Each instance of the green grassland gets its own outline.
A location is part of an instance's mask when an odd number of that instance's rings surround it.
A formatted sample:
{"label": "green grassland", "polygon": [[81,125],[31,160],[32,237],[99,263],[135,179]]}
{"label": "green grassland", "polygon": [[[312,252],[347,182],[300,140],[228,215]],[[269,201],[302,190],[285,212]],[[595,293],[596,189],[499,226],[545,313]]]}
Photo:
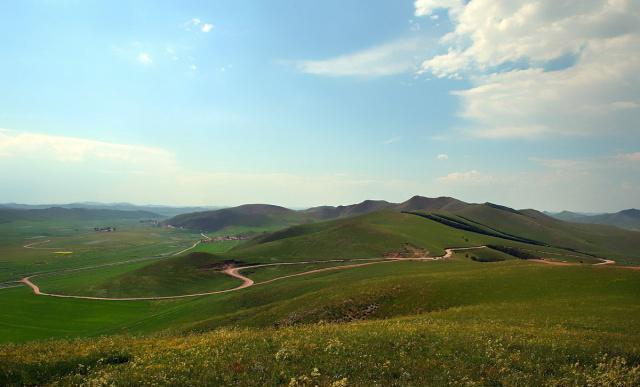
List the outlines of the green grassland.
{"label": "green grassland", "polygon": [[208,243],[204,243],[200,244],[191,251],[196,252],[204,252],[212,254],[218,254],[223,253],[234,247],[236,247],[244,241],[229,240],[231,241],[221,241]]}
{"label": "green grassland", "polygon": [[484,248],[471,251],[467,251],[457,252],[453,255],[457,258],[461,259],[463,258],[470,259],[477,262],[485,262],[483,263],[506,261],[504,260],[518,259],[513,256],[491,248]]}
{"label": "green grassland", "polygon": [[591,225],[563,222],[545,215],[535,210],[524,210],[516,212],[512,212],[495,208],[485,205],[475,205],[456,212],[453,216],[482,227],[543,242],[552,246],[563,248],[569,248],[606,257],[612,258],[625,264],[640,264],[640,232],[620,229],[615,227],[602,225]]}
{"label": "green grassland", "polygon": [[[551,246],[538,246],[454,228],[416,215],[388,211],[384,211],[346,219],[296,226],[262,236],[240,245],[230,250],[226,255],[249,262],[261,262],[294,261],[314,259],[367,258],[379,257],[401,251],[406,244],[423,250],[424,254],[432,256],[443,255],[446,247],[467,247],[485,245],[505,245],[533,251],[542,258],[551,258],[573,262],[596,263],[598,259],[582,253]],[[630,242],[640,250],[640,239]],[[622,254],[616,250],[611,250],[616,252],[616,257]],[[628,259],[634,260],[635,255]],[[616,230],[623,233],[628,231]]]}
{"label": "green grassland", "polygon": [[[535,220],[536,214],[484,206],[480,212],[443,214],[481,229],[473,232],[419,216],[395,211],[383,211],[355,217],[295,226],[259,235],[250,241],[201,244],[182,256],[170,257],[165,253],[186,248],[201,235],[178,229],[168,230],[124,222],[122,232],[94,234],[76,231],[46,235],[52,242],[41,245],[72,249],[75,257],[58,257],[64,263],[47,263],[47,269],[79,267],[79,263],[111,263],[156,254],[155,259],[33,278],[43,291],[116,297],[172,295],[232,288],[240,282],[218,272],[223,264],[301,263],[244,269],[243,273],[258,283],[240,291],[193,298],[156,301],[98,301],[34,296],[26,286],[0,290],[0,348],[0,384],[88,384],[331,385],[613,385],[632,386],[640,383],[640,271],[588,264],[600,261],[589,253],[637,265],[640,243],[633,232],[591,225],[553,224]],[[586,264],[571,266],[552,266],[523,260],[490,247],[457,252],[449,261],[386,261],[361,267],[321,272],[264,283],[260,282],[301,272],[352,263],[328,260],[372,258],[409,254],[439,256],[447,247],[505,246],[533,256]],[[50,254],[49,250],[19,249],[27,238],[42,234],[13,229],[2,241],[0,247],[20,255],[9,255],[9,261],[35,271],[38,254]],[[505,212],[511,221],[494,220]],[[302,263],[310,260],[327,260],[323,263]],[[523,243],[524,238],[541,243]]]}
{"label": "green grassland", "polygon": [[344,261],[336,261],[316,263],[296,263],[283,265],[265,266],[243,269],[242,274],[252,279],[257,283],[268,281],[287,276],[308,272],[314,270],[333,268],[363,262],[346,260]]}
{"label": "green grassland", "polygon": [[[604,267],[554,267],[514,260],[488,264],[459,259],[440,262],[406,262],[384,263],[351,270],[321,273],[256,287],[241,292],[186,301],[140,302],[92,302],[81,300],[59,300],[30,297],[39,304],[39,319],[30,318],[22,321],[53,328],[58,318],[57,332],[48,336],[65,337],[74,329],[95,335],[121,332],[138,333],[166,330],[170,335],[142,338],[122,337],[76,342],[47,342],[0,348],[1,375],[17,383],[44,383],[61,378],[70,383],[103,377],[118,384],[157,382],[180,384],[190,380],[197,383],[286,384],[318,368],[321,385],[346,378],[353,386],[376,380],[381,384],[417,384],[467,380],[481,384],[506,384],[529,385],[555,382],[562,386],[573,381],[584,384],[585,378],[638,377],[632,369],[640,362],[640,337],[636,334],[640,319],[640,272]],[[4,304],[1,308],[5,324],[14,319]],[[211,333],[182,335],[223,327],[229,328]],[[5,290],[17,294],[27,289]],[[231,327],[247,327],[240,330],[227,330]]]}
{"label": "green grassland", "polygon": [[216,263],[216,259],[209,259],[210,255],[193,253],[183,257],[172,257],[159,262],[149,261],[120,265],[104,268],[85,270],[38,277],[34,278],[42,290],[51,293],[85,296],[118,298],[123,297],[140,297],[171,296],[228,289],[240,285],[240,281],[221,273],[219,269],[210,267]]}
{"label": "green grassland", "polygon": [[[28,274],[110,263],[176,252],[188,247],[202,236],[188,231],[155,227],[137,220],[82,221],[76,222],[57,222],[49,221],[24,221],[0,224],[0,282],[17,279]],[[92,228],[107,225],[116,227],[116,232],[95,232]],[[23,246],[36,242],[43,242],[49,240],[51,242],[35,244],[31,249]],[[57,252],[72,252],[69,254],[57,254]]]}

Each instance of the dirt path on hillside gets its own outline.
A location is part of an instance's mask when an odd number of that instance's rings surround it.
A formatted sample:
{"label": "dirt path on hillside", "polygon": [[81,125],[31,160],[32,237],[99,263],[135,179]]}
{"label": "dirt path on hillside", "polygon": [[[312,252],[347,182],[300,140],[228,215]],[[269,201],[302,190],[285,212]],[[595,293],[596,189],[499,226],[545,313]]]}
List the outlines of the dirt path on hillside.
{"label": "dirt path on hillside", "polygon": [[[479,246],[475,247],[455,248],[447,248],[444,255],[435,257],[401,258],[367,258],[348,260],[330,260],[276,263],[237,267],[229,266],[225,268],[222,272],[229,276],[242,280],[242,284],[234,288],[217,291],[205,292],[172,296],[138,297],[100,297],[68,295],[42,292],[38,286],[30,280],[40,274],[25,277],[19,281],[30,287],[35,295],[62,298],[93,300],[116,301],[142,301],[175,299],[195,297],[218,294],[227,293],[247,288],[252,286],[265,284],[284,279],[329,271],[343,270],[383,263],[387,263],[403,261],[434,261],[452,258],[455,251],[467,250],[485,248],[485,246]],[[239,272],[243,270],[270,266],[338,262],[349,262],[352,261],[369,261],[367,262],[345,265],[335,266],[307,271],[283,276],[257,283]],[[194,245],[184,251],[194,248],[201,242],[197,241]]]}
{"label": "dirt path on hillside", "polygon": [[64,298],[90,300],[117,301],[141,301],[162,300],[186,298],[225,293],[240,290],[254,285],[254,281],[249,278],[244,276],[239,273],[239,267],[227,267],[222,271],[227,275],[239,279],[244,282],[242,284],[234,288],[217,291],[203,292],[183,295],[171,296],[137,297],[99,297],[85,296],[67,295],[42,292],[38,286],[31,281],[31,279],[36,276],[25,277],[20,281],[31,288],[34,294],[40,296],[47,296],[59,298]]}
{"label": "dirt path on hillside", "polygon": [[23,246],[23,248],[31,249],[44,250],[54,250],[59,248],[49,247],[33,247],[42,244],[49,243],[52,241],[50,240],[46,240],[44,241],[40,241],[31,243]]}
{"label": "dirt path on hillside", "polygon": [[[227,293],[241,290],[252,286],[268,284],[273,282],[296,277],[332,271],[344,270],[384,263],[390,263],[404,261],[434,261],[450,259],[455,252],[486,248],[486,246],[476,246],[472,247],[446,248],[444,255],[435,257],[389,258],[370,258],[348,259],[319,260],[262,264],[246,266],[226,266],[222,272],[227,275],[241,280],[242,284],[231,289],[172,296],[138,297],[123,297],[117,298],[67,295],[41,292],[37,285],[30,280],[41,273],[23,278],[20,282],[30,287],[35,295],[63,298],[93,300],[116,301],[144,301],[178,299]],[[241,274],[239,271],[264,267],[293,265],[327,263],[332,262],[360,262],[356,263],[322,268],[282,276],[256,283],[251,279]],[[585,264],[556,261],[548,259],[531,259],[526,261],[556,266],[576,266]],[[603,259],[600,263],[589,265],[594,266],[614,265],[616,261]],[[172,255],[173,256],[196,247],[202,241],[198,241],[190,247]],[[628,266],[614,266],[618,268],[640,270],[640,267]]]}
{"label": "dirt path on hillside", "polygon": [[196,247],[202,242],[202,240],[198,240],[191,246],[175,253],[171,254],[171,256],[176,256],[181,254],[185,252],[195,248]]}
{"label": "dirt path on hillside", "polygon": [[618,269],[624,269],[629,270],[640,271],[640,266],[627,266],[615,265],[616,261],[608,259],[601,259],[602,261],[598,263],[592,264],[585,264],[574,262],[570,262],[558,261],[547,259],[528,259],[527,262],[532,262],[545,264],[555,266],[588,266],[590,267],[595,266],[604,267],[604,266],[613,268]]}

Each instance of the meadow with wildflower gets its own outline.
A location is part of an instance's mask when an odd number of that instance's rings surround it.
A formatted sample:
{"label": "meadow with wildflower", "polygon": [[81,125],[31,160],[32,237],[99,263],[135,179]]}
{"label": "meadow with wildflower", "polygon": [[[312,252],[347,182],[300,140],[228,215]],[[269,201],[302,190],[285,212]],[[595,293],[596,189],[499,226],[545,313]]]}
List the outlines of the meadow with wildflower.
{"label": "meadow with wildflower", "polygon": [[293,386],[334,385],[550,385],[634,386],[640,381],[640,338],[636,332],[640,322],[640,272],[604,267],[555,267],[513,260],[485,264],[459,257],[443,262],[401,262],[319,274],[269,284],[219,298],[212,296],[185,302],[161,303],[141,319],[132,312],[124,335],[113,330],[109,336],[93,333],[94,338],[57,340],[7,344],[0,347],[0,385],[289,385]]}

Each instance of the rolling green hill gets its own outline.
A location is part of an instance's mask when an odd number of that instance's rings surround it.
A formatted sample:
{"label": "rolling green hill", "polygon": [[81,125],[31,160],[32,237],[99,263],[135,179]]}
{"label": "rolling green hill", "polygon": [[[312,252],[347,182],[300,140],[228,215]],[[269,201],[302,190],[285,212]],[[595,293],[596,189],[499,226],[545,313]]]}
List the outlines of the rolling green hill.
{"label": "rolling green hill", "polygon": [[195,252],[178,257],[174,257],[156,262],[150,261],[77,272],[72,272],[50,276],[36,277],[39,286],[51,293],[110,298],[171,296],[228,289],[238,285],[242,282],[226,275],[221,272],[225,263],[225,259],[215,255],[199,252]]}
{"label": "rolling green hill", "polygon": [[357,204],[342,206],[325,206],[315,207],[302,211],[304,213],[309,215],[315,219],[322,220],[333,219],[342,217],[355,216],[391,208],[395,207],[395,204],[382,200],[366,200]]}
{"label": "rolling green hill", "polygon": [[543,244],[561,248],[572,249],[606,258],[612,258],[624,263],[635,264],[640,263],[640,232],[624,230],[615,227],[602,225],[569,223],[553,218],[535,210],[517,210],[486,205],[472,205],[452,214],[452,216],[465,223],[489,230],[541,242]]}
{"label": "rolling green hill", "polygon": [[185,214],[179,215],[168,220],[164,223],[177,227],[201,231],[214,232],[222,230],[232,227],[241,227],[257,229],[267,229],[282,228],[288,226],[307,222],[311,220],[308,216],[293,210],[278,206],[258,204],[250,204],[231,208]]}
{"label": "rolling green hill", "polygon": [[[120,385],[150,383],[179,385],[197,381],[201,384],[288,385],[293,380],[315,380],[321,386],[340,381],[348,385],[362,385],[373,378],[385,385],[439,385],[454,382],[483,385],[586,385],[588,380],[597,386],[608,380],[611,385],[633,386],[640,378],[637,325],[640,320],[638,273],[614,268],[554,267],[514,260],[484,264],[461,258],[446,262],[404,262],[375,265],[356,270],[322,273],[250,288],[243,292],[178,302],[106,303],[33,297],[27,304],[19,301],[20,290],[7,290],[12,297],[0,298],[1,331],[7,332],[20,316],[32,334],[43,335],[50,326],[49,335],[65,336],[77,329],[91,336],[118,333],[145,333],[163,330],[165,334],[148,336],[128,335],[65,341],[49,341],[0,346],[0,385],[44,385],[58,381],[65,386],[91,382]],[[38,319],[30,319],[27,313],[38,304]],[[20,314],[6,312],[18,308]]]}
{"label": "rolling green hill", "polygon": [[[601,262],[590,249],[592,245],[584,242],[584,237],[594,238],[594,230],[585,236],[584,230],[571,228],[571,224],[557,221],[529,210],[519,211],[500,206],[487,204],[483,205],[469,205],[456,214],[424,211],[402,213],[391,210],[380,211],[364,215],[294,226],[258,236],[241,244],[227,244],[218,250],[202,245],[202,251],[129,268],[123,267],[100,271],[99,277],[92,273],[59,275],[38,279],[38,283],[46,290],[56,293],[108,297],[142,297],[176,295],[225,289],[236,281],[220,274],[221,263],[226,261],[239,265],[316,261],[393,257],[431,257],[443,255],[447,247],[470,247],[487,245],[491,247],[458,255],[477,262],[493,262],[514,259],[544,258],[559,261],[594,263]],[[633,252],[626,256],[624,248],[633,250],[640,241],[634,240],[620,249],[612,243],[606,251],[605,257],[624,256],[624,263],[637,264],[640,260]],[[272,277],[303,271],[304,266],[270,268]],[[618,240],[629,232],[607,227],[599,237]],[[94,281],[88,286],[79,286],[81,282],[93,277]],[[205,254],[208,250],[218,252],[218,255]],[[315,264],[305,268],[310,269],[322,266]],[[510,220],[504,224],[502,217]]]}
{"label": "rolling green hill", "polygon": [[392,203],[382,200],[366,200],[357,204],[342,206],[321,206],[297,211],[278,206],[259,204],[246,205],[218,210],[206,211],[179,215],[166,221],[166,224],[193,230],[214,232],[229,228],[245,228],[259,230],[271,230],[299,224],[357,216],[384,210],[402,211],[417,210],[435,210],[450,211],[462,209],[470,205],[456,199],[448,197],[430,198],[415,196],[402,203]]}
{"label": "rolling green hill", "polygon": [[[593,225],[580,225],[559,221],[533,210],[518,211],[491,205],[468,205],[454,213],[432,212],[400,213],[393,211],[383,211],[357,217],[297,226],[260,236],[231,250],[229,255],[255,260],[276,259],[280,260],[314,258],[320,259],[378,257],[399,251],[407,244],[423,250],[432,255],[441,255],[446,247],[456,246],[461,247],[488,244],[503,244],[523,247],[527,249],[548,251],[563,250],[566,256],[573,254],[582,254],[582,259],[589,259],[589,255],[615,259],[623,264],[640,264],[640,233],[607,226]],[[421,214],[430,216],[435,219],[424,218]]]}

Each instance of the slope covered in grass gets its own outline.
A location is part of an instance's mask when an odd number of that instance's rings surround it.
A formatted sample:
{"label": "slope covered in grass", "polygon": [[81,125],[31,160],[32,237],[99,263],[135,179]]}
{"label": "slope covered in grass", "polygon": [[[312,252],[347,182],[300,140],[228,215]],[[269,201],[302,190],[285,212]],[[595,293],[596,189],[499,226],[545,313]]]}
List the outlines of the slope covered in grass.
{"label": "slope covered in grass", "polygon": [[209,211],[191,213],[179,215],[168,220],[164,223],[177,227],[201,231],[212,232],[220,231],[230,227],[246,227],[252,229],[274,229],[307,222],[311,220],[310,217],[296,211],[279,206],[258,204],[251,204],[235,207]]}
{"label": "slope covered in grass", "polygon": [[239,280],[228,276],[221,272],[224,265],[224,258],[206,253],[195,252],[182,256],[161,260],[157,262],[145,262],[74,272],[70,272],[49,276],[37,277],[33,279],[40,287],[42,291],[53,293],[100,297],[143,297],[166,296],[221,290],[232,288],[240,284]]}
{"label": "slope covered in grass", "polygon": [[595,254],[602,257],[609,257],[626,264],[640,263],[640,232],[636,231],[623,230],[615,227],[602,225],[569,223],[555,219],[535,210],[523,210],[517,211],[507,210],[485,205],[473,205],[454,213],[454,215],[471,224],[489,229],[538,241],[555,247],[575,249],[584,252]]}
{"label": "slope covered in grass", "polygon": [[474,235],[411,215],[390,211],[384,211],[356,217],[294,227],[262,236],[229,251],[228,255],[250,261],[285,261],[294,260],[379,257],[401,250],[406,243],[423,249],[425,254],[434,256],[444,254],[444,248],[454,246],[471,246],[485,243],[488,238],[481,235]]}
{"label": "slope covered in grass", "polygon": [[[47,342],[0,347],[0,373],[5,384],[43,384],[62,379],[64,383],[76,384],[99,379],[117,384],[172,383],[280,385],[313,377],[320,385],[346,380],[349,385],[360,385],[374,380],[382,384],[439,384],[455,382],[500,385],[583,384],[588,380],[637,383],[640,341],[637,332],[640,316],[638,304],[640,272],[604,267],[553,267],[515,260],[488,264],[462,260],[445,262],[406,262],[375,265],[355,270],[320,274],[248,289],[240,293],[176,303],[158,303],[153,314],[128,325],[133,332],[162,327],[181,334],[152,337],[119,337],[66,342]],[[186,331],[199,331],[227,327],[210,333],[183,335]],[[70,309],[67,321],[81,311]]]}
{"label": "slope covered in grass", "polygon": [[[452,214],[443,216],[473,225],[470,229],[459,228],[440,222],[410,213],[401,213],[393,211],[383,211],[361,216],[319,223],[297,226],[263,235],[230,250],[227,254],[238,259],[250,262],[264,262],[321,259],[381,257],[398,253],[407,247],[422,251],[424,255],[431,256],[443,255],[446,247],[461,247],[485,245],[506,245],[528,250],[537,250],[540,258],[555,258],[560,257],[564,260],[596,263],[597,259],[588,255],[545,245],[544,239],[539,245],[525,243],[528,238],[499,231],[490,227],[471,221],[469,217],[458,217]],[[509,228],[511,232],[519,232],[530,238],[541,236],[527,228],[526,224],[514,230]],[[625,250],[618,250],[616,244],[608,244],[611,248],[607,253],[619,256],[624,254]],[[491,211],[498,211],[501,216],[526,216],[507,212],[508,215],[502,215],[502,211],[487,207]],[[570,241],[553,239],[562,246],[571,245]],[[619,235],[629,233],[622,230],[616,230]],[[552,232],[552,229],[544,228],[545,231]],[[570,233],[567,238],[574,238]]]}
{"label": "slope covered in grass", "polygon": [[179,227],[194,230],[212,232],[223,230],[238,231],[255,231],[272,230],[289,226],[308,223],[363,215],[379,211],[390,210],[399,212],[409,210],[452,211],[464,208],[470,204],[448,197],[430,198],[419,196],[415,196],[403,203],[392,203],[382,200],[365,200],[357,204],[334,206],[318,206],[303,210],[293,210],[278,206],[263,204],[253,204],[217,210],[195,212],[179,215],[168,220],[164,223]]}

